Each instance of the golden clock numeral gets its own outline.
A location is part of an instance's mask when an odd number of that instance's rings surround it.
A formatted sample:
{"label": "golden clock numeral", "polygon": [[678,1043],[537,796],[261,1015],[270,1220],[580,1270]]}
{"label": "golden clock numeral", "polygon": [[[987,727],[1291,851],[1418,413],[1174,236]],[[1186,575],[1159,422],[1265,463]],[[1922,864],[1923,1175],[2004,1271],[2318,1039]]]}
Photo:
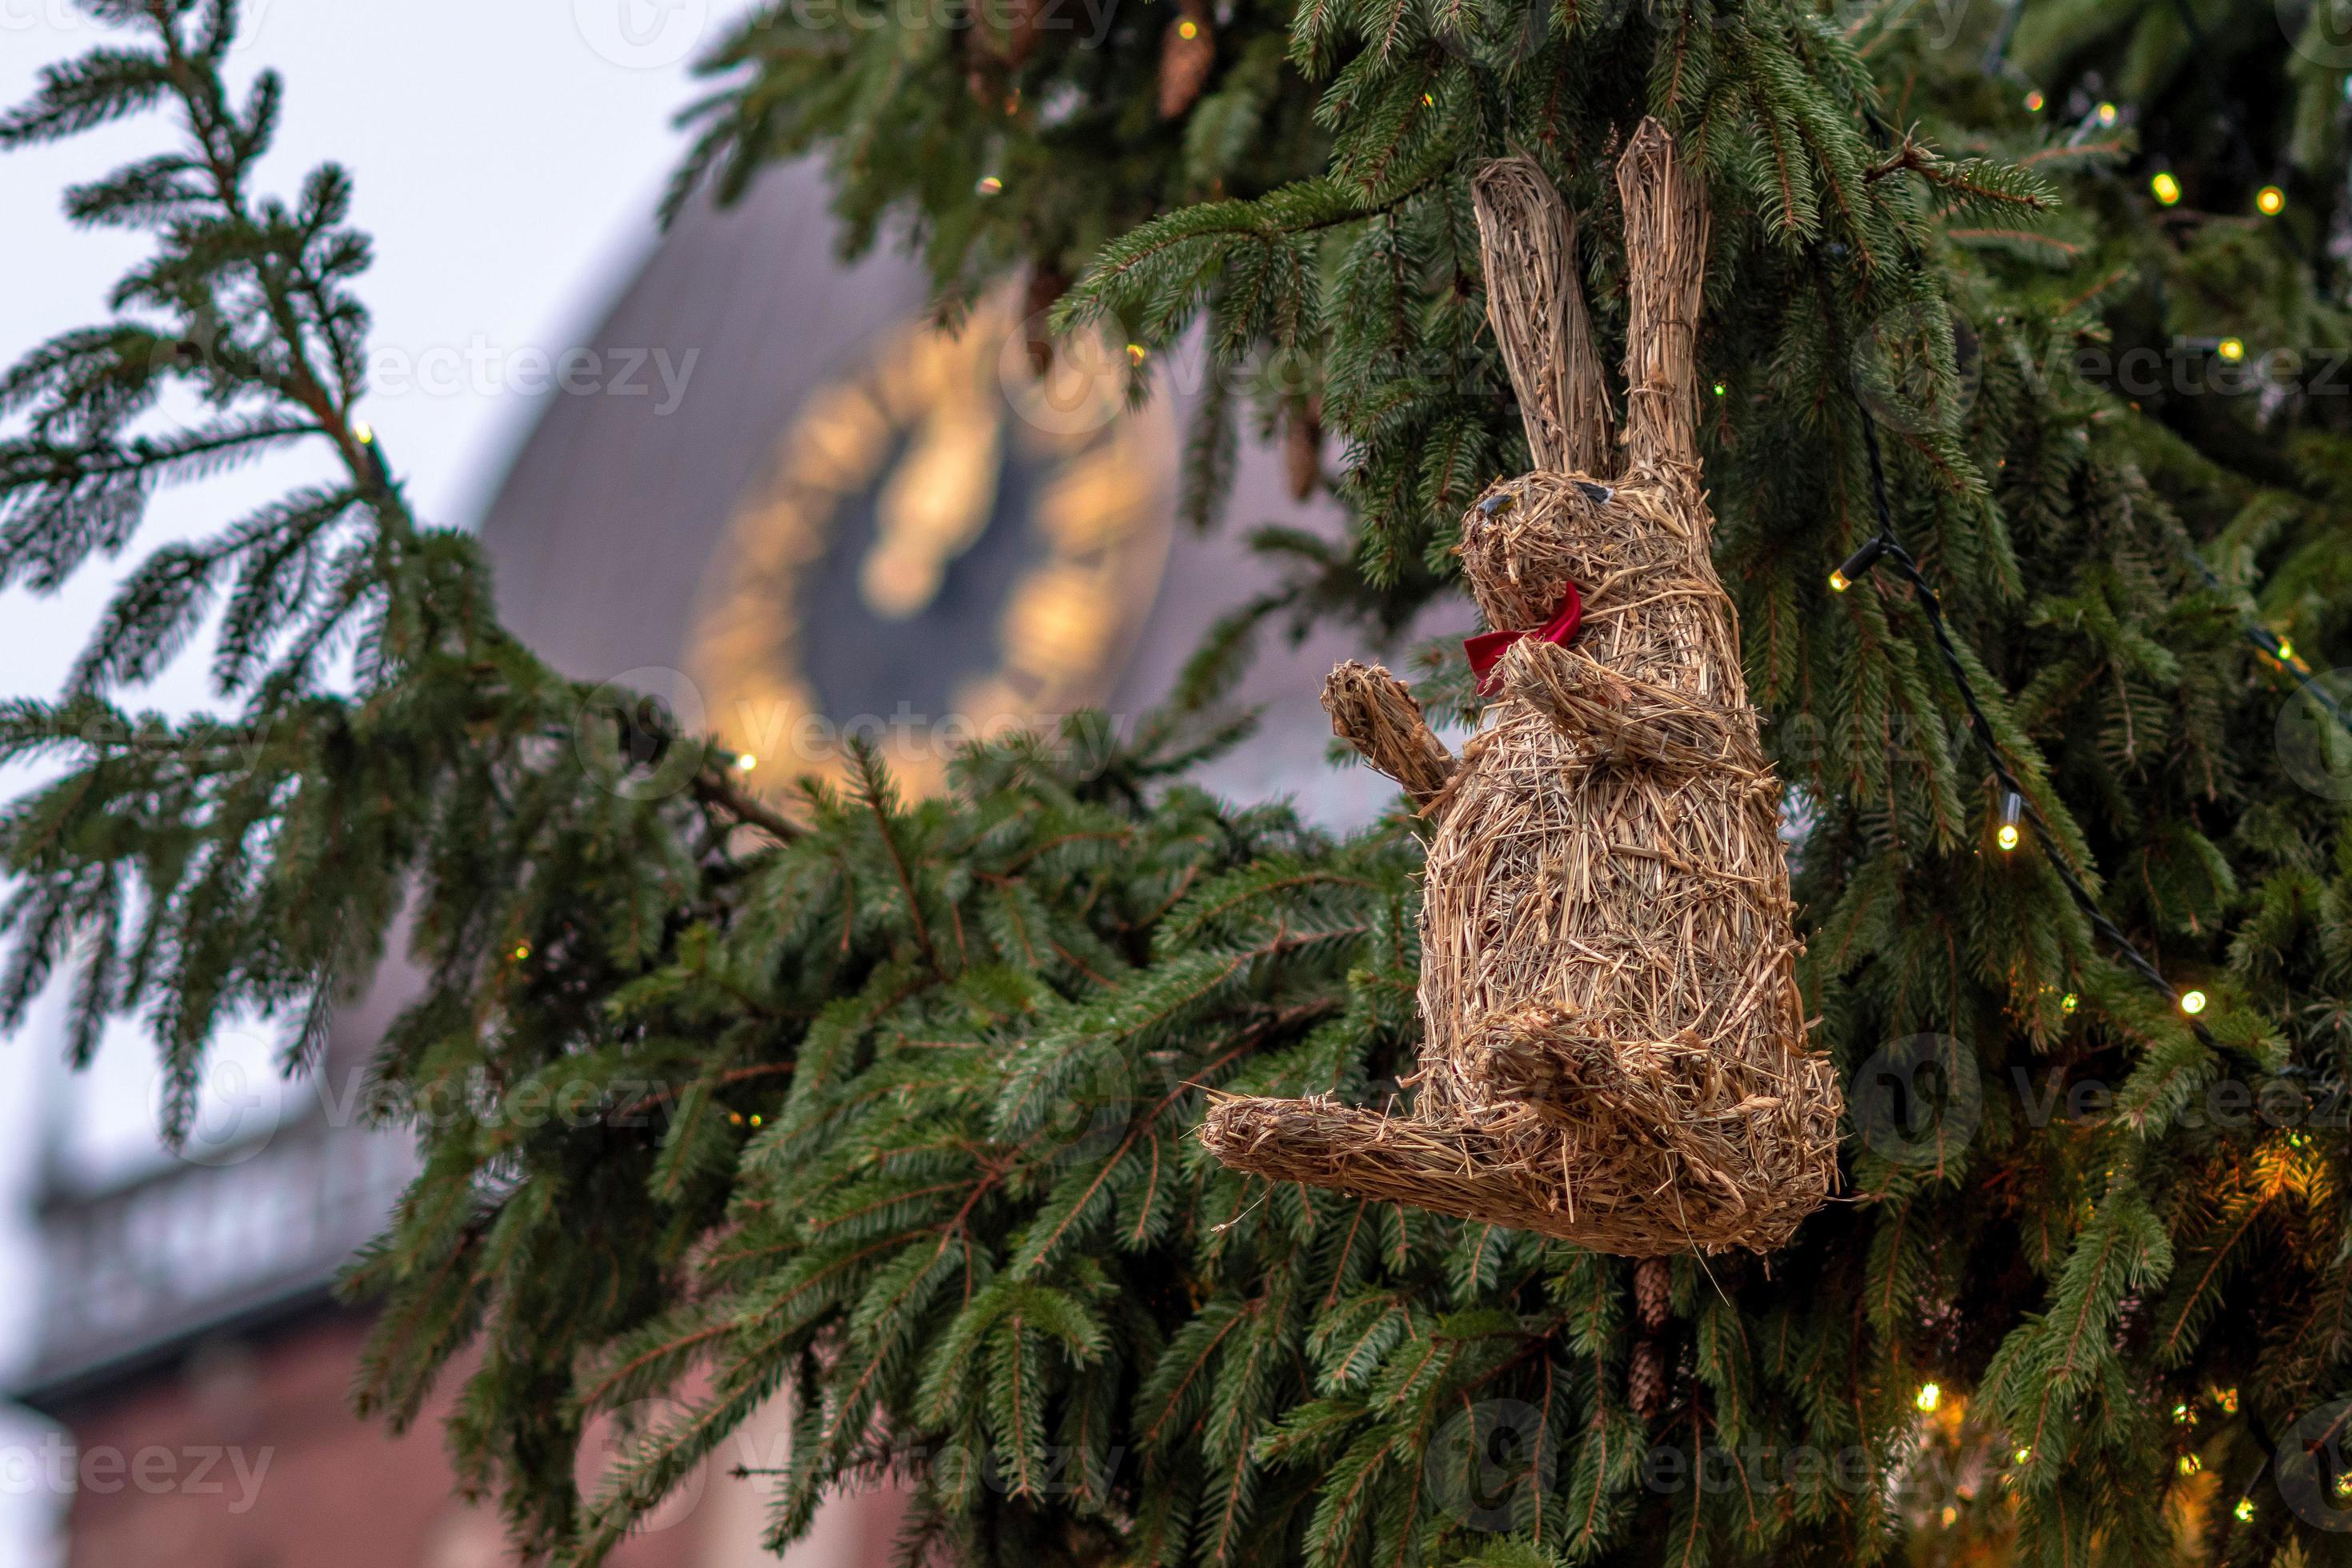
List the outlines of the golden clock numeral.
{"label": "golden clock numeral", "polygon": [[853,385],[832,388],[819,394],[795,432],[788,472],[792,482],[843,495],[856,493],[866,487],[885,456],[892,433],[892,422],[864,391]]}
{"label": "golden clock numeral", "polygon": [[1100,656],[1111,627],[1106,585],[1097,574],[1074,566],[1057,565],[1042,570],[1016,590],[1004,616],[1007,660],[1013,668],[1045,676],[1066,676],[1091,668]]}
{"label": "golden clock numeral", "polygon": [[1150,474],[1139,470],[1130,455],[1115,447],[1104,447],[1077,458],[1041,495],[1036,514],[1037,526],[1053,544],[1067,552],[1093,550],[1124,534],[1150,496]]}

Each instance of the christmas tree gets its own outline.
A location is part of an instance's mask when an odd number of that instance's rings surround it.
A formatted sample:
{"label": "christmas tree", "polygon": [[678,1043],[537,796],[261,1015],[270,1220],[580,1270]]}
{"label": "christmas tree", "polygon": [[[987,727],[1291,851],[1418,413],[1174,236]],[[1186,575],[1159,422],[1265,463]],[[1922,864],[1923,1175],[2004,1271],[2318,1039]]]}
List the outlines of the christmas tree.
{"label": "christmas tree", "polygon": [[[755,799],[718,745],[561,679],[501,630],[476,544],[415,517],[362,410],[368,248],[339,169],[265,194],[278,79],[229,80],[232,0],[92,0],[118,33],[0,120],[0,146],[49,140],[150,110],[173,127],[157,154],[67,196],[77,218],[152,235],[106,323],[58,335],[0,380],[0,585],[47,588],[134,542],[153,489],[293,445],[325,451],[335,472],[215,536],[143,554],[62,697],[0,710],[0,757],[49,757],[61,771],[5,816],[10,1019],[54,976],[72,987],[77,1053],[117,1014],[149,1022],[187,1116],[207,1038],[235,1011],[280,1017],[299,1071],[402,917],[424,990],[381,1044],[376,1103],[419,1136],[425,1169],[348,1288],[382,1309],[357,1402],[403,1425],[457,1356],[476,1355],[449,1442],[528,1552],[592,1563],[768,1400],[794,1412],[772,1541],[792,1541],[824,1494],[889,1473],[913,1489],[908,1548],[963,1563],[1150,1564],[1949,1560],[2313,1562],[2345,1558],[2352,1295],[2343,1083],[2352,1061],[2352,731],[2327,668],[2352,642],[2344,47],[2324,11],[2153,0],[1966,12],[1709,0],[1422,6],[1387,0],[895,8],[875,27],[810,3],[763,11],[718,50],[678,201],[738,193],[777,158],[824,155],[857,243],[910,219],[947,315],[1010,274],[1066,329],[1116,328],[1138,377],[1193,331],[1220,367],[1188,447],[1189,512],[1213,521],[1244,419],[1332,461],[1349,544],[1267,533],[1293,586],[1230,619],[1163,712],[1131,736],[1090,722],[965,753],[950,798],[908,803],[870,755],[845,788]],[[1840,1195],[1779,1252],[1624,1260],[1523,1233],[1226,1172],[1197,1142],[1207,1089],[1380,1104],[1415,1057],[1419,829],[1407,812],[1351,838],[1187,785],[1187,768],[1245,731],[1220,701],[1256,633],[1289,616],[1345,618],[1371,643],[1457,588],[1460,518],[1493,478],[1531,466],[1486,314],[1471,182],[1496,157],[1531,157],[1582,219],[1581,276],[1601,361],[1624,352],[1627,269],[1612,165],[1645,114],[1667,127],[1710,206],[1698,434],[1765,746],[1785,783],[1804,1003],[1852,1107]],[[172,722],[121,700],[205,631],[221,711]],[[584,1497],[573,1467],[583,1429],[612,1411],[635,1422],[626,1456]],[[1477,710],[1459,655],[1413,664],[1425,708]]]}

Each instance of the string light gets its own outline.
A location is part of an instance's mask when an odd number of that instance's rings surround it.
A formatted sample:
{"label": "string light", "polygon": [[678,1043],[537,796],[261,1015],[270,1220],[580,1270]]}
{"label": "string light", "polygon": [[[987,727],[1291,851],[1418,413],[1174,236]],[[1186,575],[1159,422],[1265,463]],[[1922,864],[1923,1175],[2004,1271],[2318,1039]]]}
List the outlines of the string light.
{"label": "string light", "polygon": [[2264,216],[2275,216],[2282,213],[2285,205],[2285,195],[2278,185],[2263,185],[2257,193],[2255,200],[2257,208]]}
{"label": "string light", "polygon": [[2071,991],[2064,994],[2061,1002],[2062,1014],[2072,1016],[2079,1007],[2079,998],[2076,993]]}
{"label": "string light", "polygon": [[2150,184],[2153,195],[2159,204],[2168,207],[2178,204],[2183,193],[2178,178],[2168,171],[2160,171],[2152,177]]}
{"label": "string light", "polygon": [[1001,193],[1004,185],[1000,177],[992,174],[982,177],[976,184],[976,193],[983,196],[992,196]]}
{"label": "string light", "polygon": [[1916,1393],[1914,1402],[1916,1408],[1924,1413],[1932,1413],[1939,1406],[1941,1391],[1938,1384],[1931,1381],[1923,1384]]}
{"label": "string light", "polygon": [[2184,1476],[2192,1476],[2200,1472],[2202,1464],[2196,1454],[2185,1454],[2179,1458],[2178,1468],[2180,1474]]}
{"label": "string light", "polygon": [[1139,366],[1145,362],[1146,351],[1140,343],[1129,342],[1125,348],[1132,364]]}
{"label": "string light", "polygon": [[1717,397],[1724,397],[1727,394],[1727,384],[1719,381],[1713,384],[1712,387],[1713,395]]}
{"label": "string light", "polygon": [[1837,569],[1831,574],[1828,583],[1834,593],[1846,593],[1855,581],[1869,572],[1885,553],[1887,541],[1885,534],[1874,537],[1858,549]]}
{"label": "string light", "polygon": [[2235,1414],[2238,1409],[2239,1400],[2238,1392],[2235,1387],[2228,1387],[2219,1391],[2216,1396],[2218,1402],[2225,1413]]}
{"label": "string light", "polygon": [[2000,824],[1996,835],[1996,844],[2004,854],[2017,849],[2021,840],[2022,798],[2019,792],[2010,791],[2004,795]]}
{"label": "string light", "polygon": [[2245,346],[2241,339],[2231,336],[2221,339],[2217,345],[2216,351],[2220,358],[2226,363],[2234,363],[2242,362],[2245,355]]}
{"label": "string light", "polygon": [[523,942],[517,944],[511,951],[511,956],[514,962],[520,963],[527,961],[530,957],[532,950],[529,942]]}
{"label": "string light", "polygon": [[2024,100],[2024,106],[2029,113],[2040,113],[2046,105],[2046,97],[2040,89],[2033,89],[2027,93]]}
{"label": "string light", "polygon": [[2199,989],[2192,989],[2181,994],[2179,1002],[2179,1010],[2185,1015],[2192,1017],[2201,1014],[2208,1006],[2208,999],[2205,993]]}
{"label": "string light", "polygon": [[2251,1522],[2254,1516],[2255,1509],[2251,1499],[2242,1497],[2235,1505],[2233,1510],[2233,1517],[2241,1523]]}
{"label": "string light", "polygon": [[390,469],[382,447],[371,425],[363,420],[352,423],[352,433],[363,457],[373,481],[379,487],[389,489],[392,484]]}
{"label": "string light", "polygon": [[[2294,677],[2302,692],[2333,719],[2347,736],[2352,736],[2352,713],[2334,694],[2313,679],[2308,665],[2296,655],[2289,639],[2244,616],[2241,634]],[[2229,594],[2228,585],[2194,550],[2186,552],[2188,561],[2210,587],[2221,594]]]}
{"label": "string light", "polygon": [[1188,42],[1198,37],[1199,29],[1197,23],[1188,18],[1179,22],[1178,30],[1179,37]]}
{"label": "string light", "polygon": [[2112,127],[2117,122],[2119,112],[2116,106],[2111,101],[2105,101],[2096,106],[2095,116],[2098,123],[2103,127]]}
{"label": "string light", "polygon": [[759,763],[759,759],[752,753],[743,753],[737,757],[734,763],[735,768],[740,772],[748,773],[754,771]]}

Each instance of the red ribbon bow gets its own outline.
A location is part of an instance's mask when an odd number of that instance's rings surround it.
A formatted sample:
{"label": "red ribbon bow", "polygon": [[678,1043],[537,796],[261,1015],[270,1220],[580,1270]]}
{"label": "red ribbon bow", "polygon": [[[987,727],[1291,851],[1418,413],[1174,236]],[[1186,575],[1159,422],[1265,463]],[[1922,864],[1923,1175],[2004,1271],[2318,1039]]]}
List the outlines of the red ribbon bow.
{"label": "red ribbon bow", "polygon": [[1572,582],[1568,584],[1559,607],[1549,622],[1532,630],[1491,631],[1465,639],[1464,646],[1477,680],[1479,695],[1486,697],[1495,696],[1500,683],[1496,668],[1507,648],[1523,638],[1531,637],[1546,642],[1565,645],[1573,638],[1580,624],[1582,607],[1580,591]]}

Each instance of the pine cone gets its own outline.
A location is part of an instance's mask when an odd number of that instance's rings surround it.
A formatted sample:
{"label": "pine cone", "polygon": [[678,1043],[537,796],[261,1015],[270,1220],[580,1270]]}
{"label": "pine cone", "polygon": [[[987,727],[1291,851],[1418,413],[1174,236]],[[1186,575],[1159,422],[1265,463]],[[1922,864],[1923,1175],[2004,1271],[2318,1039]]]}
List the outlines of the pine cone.
{"label": "pine cone", "polygon": [[1671,1314],[1671,1268],[1666,1259],[1654,1257],[1642,1259],[1636,1266],[1633,1277],[1633,1292],[1637,1323],[1644,1338],[1654,1338],[1664,1330]]}
{"label": "pine cone", "polygon": [[1039,41],[1043,0],[1008,0],[1003,11],[1003,26],[1001,31],[987,26],[977,30],[987,36],[987,42],[1007,65],[1017,67],[1025,61]]}
{"label": "pine cone", "polygon": [[1310,399],[1293,405],[1287,418],[1285,453],[1286,479],[1289,490],[1296,500],[1304,501],[1311,495],[1321,476],[1322,430],[1319,420],[1319,399]]}
{"label": "pine cone", "polygon": [[1665,1408],[1668,1390],[1668,1378],[1662,1347],[1656,1340],[1644,1339],[1635,1345],[1628,1373],[1628,1401],[1634,1412],[1645,1422],[1654,1423]]}
{"label": "pine cone", "polygon": [[1027,284],[1023,310],[1026,348],[1034,374],[1042,378],[1052,368],[1053,346],[1046,324],[1046,316],[1070,286],[1070,279],[1049,261],[1035,263]]}
{"label": "pine cone", "polygon": [[1204,0],[1184,0],[1179,17],[1171,23],[1165,34],[1158,83],[1158,113],[1162,120],[1179,119],[1188,111],[1202,92],[1214,63],[1215,45]]}

